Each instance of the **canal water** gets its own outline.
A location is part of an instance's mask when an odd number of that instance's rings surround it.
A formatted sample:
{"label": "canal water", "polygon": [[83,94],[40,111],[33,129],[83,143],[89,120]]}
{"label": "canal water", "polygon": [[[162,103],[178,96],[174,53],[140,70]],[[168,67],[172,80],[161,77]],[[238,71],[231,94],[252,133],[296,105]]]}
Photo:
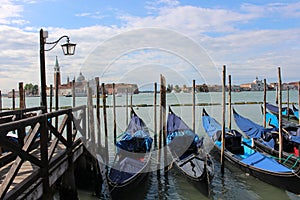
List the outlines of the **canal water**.
{"label": "canal water", "polygon": [[[159,179],[156,172],[151,172],[146,180],[133,191],[122,194],[122,199],[128,199],[132,200],[139,199],[145,199],[149,200],[156,199],[170,199],[174,200],[181,199],[191,200],[195,199],[250,199],[290,199],[295,200],[300,198],[299,196],[258,180],[231,166],[225,165],[225,173],[223,177],[221,174],[220,163],[215,160],[215,175],[209,188],[206,188],[201,185],[196,185],[190,182],[178,172],[173,169],[169,170],[167,177],[161,175]],[[238,113],[260,124],[264,123],[261,111],[261,104],[256,104],[263,101],[263,92],[237,92],[232,94],[233,107],[237,110]],[[205,108],[209,114],[220,122],[222,113],[221,107],[222,93],[218,92],[202,93],[196,94],[196,103],[211,103],[220,105],[200,106],[196,106],[196,120],[195,125],[197,134],[205,137],[205,146],[208,153],[211,149],[212,145],[205,133],[202,124],[201,117],[202,109]],[[192,128],[192,107],[187,104],[192,104],[192,95],[187,93],[171,93],[167,95],[167,106],[171,105],[173,111],[179,116]],[[154,127],[153,106],[146,107],[145,105],[153,105],[154,94],[144,93],[132,96],[132,104],[140,107],[134,107],[135,112],[143,119],[149,128],[152,135]],[[117,134],[120,135],[126,128],[126,115],[125,106],[126,94],[116,98],[116,105],[121,106],[116,109],[117,115]],[[112,161],[115,149],[112,143],[113,128],[113,120],[112,109],[108,107],[107,112],[108,131],[110,148],[110,159]],[[79,198],[85,200],[94,200],[99,198],[93,196],[92,188],[89,190],[79,190]],[[36,97],[26,98],[26,107],[33,107],[39,105],[40,98]],[[59,102],[59,106],[68,106],[72,105],[72,98],[68,97],[60,97]],[[268,91],[267,96],[267,101],[271,103],[275,103],[276,94],[275,91]],[[298,91],[289,91],[290,102],[298,102]],[[11,104],[12,100],[8,98],[3,98],[3,108],[12,108]],[[76,106],[81,105],[86,105],[86,97],[78,97],[76,100]],[[283,90],[283,102],[287,102],[287,93]],[[112,97],[108,95],[107,104],[112,106]],[[237,129],[236,124],[232,118],[232,128]],[[157,123],[159,123],[159,115],[157,115]],[[186,106],[177,106],[180,104],[186,104]],[[159,106],[159,94],[157,98]],[[159,107],[157,107],[157,113],[159,113]],[[128,103],[130,106],[130,95]],[[228,118],[228,109],[226,116]],[[103,129],[103,120],[101,124]],[[102,138],[104,134],[102,130]],[[18,98],[15,102],[18,103]]]}

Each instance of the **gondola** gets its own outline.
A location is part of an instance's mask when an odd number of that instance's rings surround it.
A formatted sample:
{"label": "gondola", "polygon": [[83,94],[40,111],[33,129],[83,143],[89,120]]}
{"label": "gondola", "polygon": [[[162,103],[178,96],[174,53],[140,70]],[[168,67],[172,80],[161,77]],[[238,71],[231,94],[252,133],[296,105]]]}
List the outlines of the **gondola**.
{"label": "gondola", "polygon": [[[251,140],[245,139],[238,131],[234,130],[228,130],[227,128],[225,136],[225,152],[224,150],[225,161],[230,163],[234,166],[240,169],[246,173],[263,181],[283,189],[287,190],[296,194],[300,194],[300,169],[295,169],[293,170],[281,164],[273,158],[266,154],[257,151],[252,148]],[[221,137],[222,129],[221,125],[213,118],[208,115],[204,108],[203,110],[202,119],[203,127],[208,135],[212,140],[214,144],[214,150],[217,156],[216,158],[220,158],[222,142],[220,139]]]}
{"label": "gondola", "polygon": [[[237,125],[242,132],[249,138],[253,139],[255,146],[258,150],[263,151],[277,158],[279,157],[279,146],[278,141],[279,137],[278,126],[274,125],[279,123],[275,116],[268,112],[266,113],[268,122],[273,124],[273,128],[265,128],[249,119],[244,117],[237,113],[238,112],[233,108],[233,113],[234,119]],[[300,165],[299,151],[299,147],[300,137],[296,135],[297,133],[297,129],[290,127],[286,127],[283,132],[283,143],[282,162],[289,167],[295,168]]]}
{"label": "gondola", "polygon": [[210,183],[210,182],[214,175],[214,165],[212,160],[209,154],[205,150],[203,144],[203,137],[201,138],[190,129],[183,120],[179,117],[169,108],[169,112],[167,122],[167,144],[174,160],[173,165],[178,170],[185,176],[189,179],[193,181],[198,182]]}
{"label": "gondola", "polygon": [[[292,121],[296,123],[298,123],[298,118],[296,117],[294,111],[293,113],[293,109],[287,107],[283,107],[282,110],[282,118],[285,119]],[[277,116],[279,115],[279,110],[278,106],[268,103],[266,103],[266,109],[271,113]]]}
{"label": "gondola", "polygon": [[127,128],[123,134],[122,138],[116,144],[117,148],[117,152],[115,156],[114,161],[110,169],[108,174],[107,179],[112,197],[119,196],[122,192],[131,190],[137,187],[144,179],[148,174],[150,170],[150,161],[152,148],[152,144],[153,140],[150,136],[149,131],[143,120],[137,116],[133,109],[131,109],[131,119],[129,123]]}
{"label": "gondola", "polygon": [[299,120],[299,109],[296,108],[294,104],[292,105],[292,109],[296,118]]}
{"label": "gondola", "polygon": [[[269,126],[273,127],[278,128],[279,124],[278,123],[278,115],[273,113],[274,112],[266,111],[266,124]],[[282,124],[283,128],[287,128],[291,130],[293,129],[297,129],[295,128],[300,127],[298,123],[295,123],[297,122],[293,120],[289,120],[286,118],[282,118]],[[263,107],[261,107],[262,115],[263,113]]]}

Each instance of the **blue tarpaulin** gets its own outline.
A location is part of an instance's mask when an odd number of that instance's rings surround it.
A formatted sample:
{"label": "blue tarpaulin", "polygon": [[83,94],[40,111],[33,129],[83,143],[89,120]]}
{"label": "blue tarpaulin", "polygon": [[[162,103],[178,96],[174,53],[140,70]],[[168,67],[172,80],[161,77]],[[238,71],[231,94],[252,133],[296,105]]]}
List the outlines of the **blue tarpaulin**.
{"label": "blue tarpaulin", "polygon": [[276,129],[274,128],[264,128],[264,127],[257,124],[252,121],[251,120],[240,115],[234,110],[233,115],[234,113],[234,118],[237,125],[248,137],[253,138],[263,138],[265,133],[271,132],[272,131],[276,131]]}
{"label": "blue tarpaulin", "polygon": [[273,172],[291,172],[293,171],[279,163],[274,159],[266,156],[258,152],[257,152],[242,160],[240,161],[242,162],[249,165],[254,166],[261,169]]}
{"label": "blue tarpaulin", "polygon": [[[279,110],[278,106],[273,105],[269,103],[266,103],[266,108],[271,112],[278,115],[279,111]],[[285,107],[282,108],[282,113],[283,115],[287,115],[287,111],[289,110],[289,114],[292,115],[294,115],[293,110],[289,108]]]}
{"label": "blue tarpaulin", "polygon": [[212,138],[214,137],[217,132],[222,130],[222,128],[221,124],[218,123],[215,119],[210,117],[211,116],[205,115],[203,116],[202,117],[202,123],[205,130],[208,135]]}
{"label": "blue tarpaulin", "polygon": [[267,122],[270,126],[275,127],[279,128],[277,127],[279,127],[278,120],[277,116],[271,113],[267,112],[266,113],[266,124]]}
{"label": "blue tarpaulin", "polygon": [[174,138],[179,137],[185,138],[187,143],[195,146],[198,147],[202,146],[203,140],[204,139],[200,139],[198,135],[193,132],[185,123],[182,119],[173,113],[169,113],[167,121],[167,144],[170,144],[173,139],[174,141]]}
{"label": "blue tarpaulin", "polygon": [[137,152],[141,150],[141,148],[143,152],[150,151],[153,140],[150,136],[148,129],[144,122],[136,115],[132,115],[131,121],[130,122],[121,140],[116,143],[117,147],[127,151],[133,152]]}
{"label": "blue tarpaulin", "polygon": [[299,109],[297,109],[293,104],[293,111],[296,118],[299,119]]}
{"label": "blue tarpaulin", "polygon": [[[296,143],[300,144],[300,129],[299,127],[297,131],[289,131],[289,134],[283,133],[286,135],[287,139]],[[277,116],[272,114],[268,112],[266,114],[266,119],[269,123],[270,125],[274,126],[278,131],[279,124]]]}

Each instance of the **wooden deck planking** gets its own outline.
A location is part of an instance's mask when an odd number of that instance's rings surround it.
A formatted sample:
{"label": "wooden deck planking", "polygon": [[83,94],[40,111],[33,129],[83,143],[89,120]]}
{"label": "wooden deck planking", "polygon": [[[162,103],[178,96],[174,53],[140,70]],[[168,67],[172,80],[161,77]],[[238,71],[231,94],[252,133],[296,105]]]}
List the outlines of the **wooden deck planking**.
{"label": "wooden deck planking", "polygon": [[[28,161],[25,161],[22,165],[18,173],[10,187],[8,191],[8,193],[15,189],[27,179],[40,169],[39,167],[33,164]],[[13,166],[14,161],[0,168],[0,184],[2,183],[11,167]],[[59,142],[55,151],[52,157],[51,161],[54,162],[56,158],[63,154],[66,148],[63,144]],[[65,171],[65,169],[69,166],[65,163],[62,163],[61,166],[57,167],[52,171],[57,171],[54,173],[58,173],[58,176],[62,175]],[[40,150],[39,148],[32,150],[31,154],[35,156],[39,159],[40,159]],[[81,154],[83,150],[81,148],[76,154],[77,155],[73,158],[74,162]],[[51,185],[56,181],[58,177],[54,174],[55,177],[50,178]]]}

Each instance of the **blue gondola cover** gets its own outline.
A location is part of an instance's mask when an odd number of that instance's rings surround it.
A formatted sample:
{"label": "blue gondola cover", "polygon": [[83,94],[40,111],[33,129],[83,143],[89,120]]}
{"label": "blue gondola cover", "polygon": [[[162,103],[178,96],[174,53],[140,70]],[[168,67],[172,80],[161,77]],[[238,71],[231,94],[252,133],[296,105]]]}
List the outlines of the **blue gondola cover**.
{"label": "blue gondola cover", "polygon": [[150,151],[153,140],[150,136],[148,129],[145,124],[138,116],[134,115],[133,115],[129,124],[121,140],[117,142],[117,152],[118,152],[120,148],[126,151],[133,152],[146,152]]}

